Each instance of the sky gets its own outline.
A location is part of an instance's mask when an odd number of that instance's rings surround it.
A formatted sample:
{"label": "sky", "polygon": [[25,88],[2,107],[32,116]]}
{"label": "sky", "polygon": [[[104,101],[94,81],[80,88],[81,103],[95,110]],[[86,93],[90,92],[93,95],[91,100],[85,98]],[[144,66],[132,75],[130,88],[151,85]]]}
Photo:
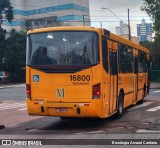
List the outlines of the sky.
{"label": "sky", "polygon": [[[124,23],[128,24],[128,9],[130,9],[130,17],[131,31],[131,35],[133,36],[137,36],[136,25],[141,23],[142,19],[144,18],[147,23],[151,23],[152,22],[151,20],[146,13],[140,10],[140,8],[143,4],[143,0],[89,0],[90,4],[89,3],[90,7],[91,25],[93,27],[101,27],[102,24],[102,27],[109,30],[114,33],[115,33],[115,28],[119,26],[120,18]],[[109,10],[107,9],[101,9],[104,8],[109,8]],[[113,13],[109,12],[112,11]],[[117,18],[118,16],[119,18],[119,19]]]}

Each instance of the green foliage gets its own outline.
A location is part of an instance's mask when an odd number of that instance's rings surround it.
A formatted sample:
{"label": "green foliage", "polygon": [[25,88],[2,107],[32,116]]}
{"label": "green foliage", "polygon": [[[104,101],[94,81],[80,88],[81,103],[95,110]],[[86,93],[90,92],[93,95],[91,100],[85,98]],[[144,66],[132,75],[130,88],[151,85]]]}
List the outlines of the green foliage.
{"label": "green foliage", "polygon": [[152,18],[154,27],[153,28],[155,32],[159,34],[160,32],[160,0],[143,0],[144,2],[142,7],[141,8],[142,10],[147,12],[148,15]]}
{"label": "green foliage", "polygon": [[10,0],[0,0],[0,70],[4,70],[3,69],[2,65],[4,57],[5,44],[6,30],[4,30],[1,26],[3,22],[4,21],[8,20],[10,23],[13,18],[13,7],[11,5]]}
{"label": "green foliage", "polygon": [[151,81],[154,82],[160,82],[160,66],[154,66],[151,70]]}
{"label": "green foliage", "polygon": [[13,7],[11,5],[10,0],[0,0],[0,26],[1,26],[4,20],[9,20],[7,21],[11,22],[13,18]]}
{"label": "green foliage", "polygon": [[[152,58],[153,66],[160,65],[160,0],[143,0],[144,2],[142,8],[141,6],[141,10],[146,11],[148,15],[152,18],[153,22],[153,30],[155,33],[154,42],[149,45],[151,47],[149,47],[151,54]],[[147,43],[143,43],[146,48],[148,45]]]}
{"label": "green foliage", "polygon": [[4,55],[5,41],[6,31],[2,28],[0,26],[0,70],[4,70],[2,68],[3,57]]}
{"label": "green foliage", "polygon": [[6,39],[6,44],[4,54],[5,63],[3,65],[3,70],[9,72],[10,76],[12,82],[17,82],[26,80],[25,79],[25,70],[23,69],[21,69],[25,67],[25,55],[26,49],[25,51],[26,45],[26,33],[22,32],[18,32],[15,30],[11,30],[9,38]]}

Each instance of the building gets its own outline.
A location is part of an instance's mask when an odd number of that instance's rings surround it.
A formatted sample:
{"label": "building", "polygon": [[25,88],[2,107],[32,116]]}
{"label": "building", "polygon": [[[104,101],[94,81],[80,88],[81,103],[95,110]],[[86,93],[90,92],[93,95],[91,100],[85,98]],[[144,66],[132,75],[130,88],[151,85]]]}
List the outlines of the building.
{"label": "building", "polygon": [[[128,40],[129,40],[129,29],[127,24],[126,24],[122,21],[120,21],[120,23],[119,27],[116,27],[116,34]],[[133,36],[131,36],[131,41],[135,43],[139,44],[139,39],[137,37]]]}
{"label": "building", "polygon": [[14,28],[18,30],[25,29],[31,29],[43,27],[58,26],[64,25],[71,26],[71,25],[76,26],[80,26],[84,25],[86,26],[90,26],[89,4],[89,0],[38,0],[27,0],[10,0],[12,5],[14,9],[14,19],[12,23],[6,22],[8,21],[3,22],[3,27],[7,30]]}
{"label": "building", "polygon": [[118,27],[116,27],[116,34],[120,36],[126,35],[130,34],[129,33],[128,25],[126,24],[122,21],[120,21],[120,26]]}
{"label": "building", "polygon": [[146,23],[144,19],[143,19],[141,24],[137,24],[137,35],[140,41],[152,41],[152,24],[150,23]]}

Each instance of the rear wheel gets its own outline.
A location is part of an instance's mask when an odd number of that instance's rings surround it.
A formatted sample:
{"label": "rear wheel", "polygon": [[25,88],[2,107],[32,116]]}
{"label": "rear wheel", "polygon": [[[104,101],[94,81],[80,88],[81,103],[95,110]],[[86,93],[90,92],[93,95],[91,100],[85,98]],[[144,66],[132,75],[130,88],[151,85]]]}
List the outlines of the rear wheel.
{"label": "rear wheel", "polygon": [[122,117],[124,108],[124,100],[123,95],[121,92],[118,99],[117,111],[116,118],[118,119]]}

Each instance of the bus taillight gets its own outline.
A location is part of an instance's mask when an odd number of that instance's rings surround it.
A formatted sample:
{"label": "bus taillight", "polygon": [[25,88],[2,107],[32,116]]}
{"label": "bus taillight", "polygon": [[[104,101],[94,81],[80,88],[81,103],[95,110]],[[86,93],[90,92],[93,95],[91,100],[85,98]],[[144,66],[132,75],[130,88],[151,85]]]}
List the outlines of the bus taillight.
{"label": "bus taillight", "polygon": [[28,84],[26,84],[26,94],[27,98],[31,99],[31,94],[30,85]]}
{"label": "bus taillight", "polygon": [[100,82],[99,84],[93,85],[93,99],[99,99],[101,94],[100,87]]}

